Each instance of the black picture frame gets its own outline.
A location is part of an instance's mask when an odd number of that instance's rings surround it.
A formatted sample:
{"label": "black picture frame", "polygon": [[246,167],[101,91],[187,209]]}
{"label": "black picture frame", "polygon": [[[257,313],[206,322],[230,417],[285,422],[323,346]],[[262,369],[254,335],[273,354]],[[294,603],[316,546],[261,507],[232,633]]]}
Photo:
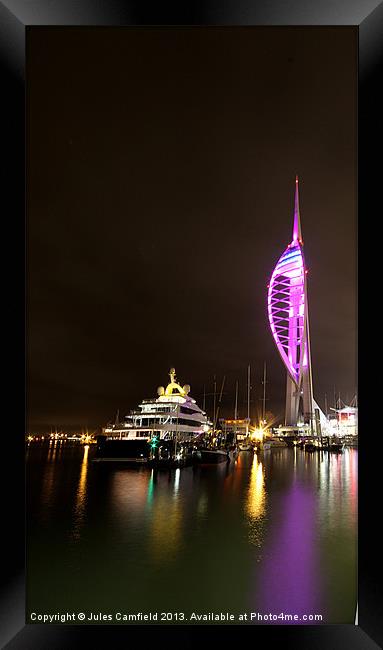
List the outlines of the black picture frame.
{"label": "black picture frame", "polygon": [[3,323],[6,327],[3,343],[5,389],[3,393],[2,488],[2,577],[0,611],[1,647],[50,649],[77,648],[87,643],[95,647],[126,647],[127,639],[140,638],[140,646],[156,644],[160,641],[190,647],[202,639],[204,643],[237,642],[244,628],[211,626],[203,627],[147,627],[81,626],[25,625],[25,493],[24,471],[25,397],[25,292],[27,280],[25,274],[25,31],[33,26],[96,25],[313,25],[355,26],[359,35],[358,168],[359,260],[366,259],[369,264],[359,263],[359,370],[359,395],[361,442],[359,453],[359,579],[358,620],[356,626],[258,626],[249,630],[259,643],[262,636],[270,643],[280,643],[295,648],[377,648],[382,642],[382,628],[379,614],[381,597],[375,581],[380,555],[379,535],[375,535],[375,519],[379,514],[378,456],[366,440],[374,428],[370,402],[380,404],[370,380],[367,387],[367,357],[371,355],[361,333],[367,330],[368,299],[364,290],[371,282],[378,257],[378,243],[370,228],[372,215],[381,209],[379,164],[373,164],[373,154],[381,152],[382,134],[379,130],[383,108],[378,92],[381,76],[383,32],[383,5],[378,2],[317,2],[310,0],[251,2],[247,1],[180,3],[177,10],[163,3],[129,2],[100,0],[96,4],[70,0],[64,2],[0,2],[0,50],[3,115],[1,153],[5,170],[1,179],[1,190],[3,241]]}

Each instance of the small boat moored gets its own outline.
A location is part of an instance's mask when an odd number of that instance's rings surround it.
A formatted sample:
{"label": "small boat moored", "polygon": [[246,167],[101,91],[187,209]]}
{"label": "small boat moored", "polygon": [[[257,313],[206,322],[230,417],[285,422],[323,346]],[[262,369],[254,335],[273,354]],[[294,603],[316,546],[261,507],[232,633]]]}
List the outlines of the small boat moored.
{"label": "small boat moored", "polygon": [[343,443],[341,442],[330,442],[329,449],[330,453],[331,452],[341,453],[343,450]]}
{"label": "small boat moored", "polygon": [[249,452],[253,451],[253,446],[249,443],[240,443],[239,446],[239,451],[249,451]]}
{"label": "small boat moored", "polygon": [[228,462],[230,459],[230,455],[227,450],[219,449],[199,448],[195,454],[195,462],[202,464],[215,464],[223,462]]}

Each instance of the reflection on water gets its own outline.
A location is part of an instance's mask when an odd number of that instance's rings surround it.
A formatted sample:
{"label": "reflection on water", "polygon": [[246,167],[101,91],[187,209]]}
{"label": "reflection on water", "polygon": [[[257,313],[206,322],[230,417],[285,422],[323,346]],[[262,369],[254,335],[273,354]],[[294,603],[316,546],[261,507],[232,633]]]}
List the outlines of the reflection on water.
{"label": "reflection on water", "polygon": [[254,453],[250,476],[250,481],[247,500],[247,512],[251,518],[256,519],[264,513],[265,507],[265,489],[262,462],[258,461],[258,457]]}
{"label": "reflection on water", "polygon": [[250,520],[250,526],[249,541],[260,547],[262,542],[262,537],[260,534],[260,527],[257,520],[265,513],[266,505],[266,498],[265,485],[262,462],[258,461],[258,456],[254,454],[250,472],[250,479],[246,502],[246,510]]}
{"label": "reflection on water", "polygon": [[201,494],[198,499],[197,510],[197,516],[202,518],[203,520],[206,516],[208,505],[207,494]]}
{"label": "reflection on water", "polygon": [[56,468],[56,458],[61,444],[56,441],[50,440],[47,454],[45,471],[43,477],[41,493],[41,513],[43,520],[49,517],[51,513],[51,508],[53,504],[54,494],[54,484]]}
{"label": "reflection on water", "polygon": [[88,468],[88,459],[89,445],[85,445],[79,480],[78,484],[74,516],[74,521],[73,534],[74,538],[78,538],[80,534],[81,527],[83,523],[84,517],[85,504],[86,496],[86,480]]}
{"label": "reflection on water", "polygon": [[[123,525],[126,519],[139,518],[147,501],[148,487],[148,477],[145,471],[135,471],[129,472],[119,469],[111,473],[111,496],[110,510],[115,519]],[[153,485],[150,480],[151,487],[150,490],[153,496]]]}
{"label": "reflection on water", "polygon": [[297,449],[277,449],[259,456],[241,452],[237,461],[216,466],[167,471],[143,468],[108,467],[92,463],[94,448],[53,442],[30,446],[27,463],[28,501],[28,608],[36,610],[85,608],[96,611],[106,608],[157,611],[159,604],[170,611],[193,611],[198,606],[201,611],[266,611],[299,614],[322,613],[324,623],[354,623],[356,584],[357,450],[345,450],[343,454],[305,453]]}
{"label": "reflection on water", "polygon": [[321,592],[321,579],[319,563],[316,553],[316,530],[317,502],[315,492],[303,483],[294,480],[281,496],[275,513],[278,520],[278,525],[274,525],[269,532],[264,561],[261,568],[259,585],[258,598],[262,598],[264,610],[275,611],[301,615],[308,613],[321,612],[315,595]]}
{"label": "reflection on water", "polygon": [[179,550],[180,546],[182,529],[182,515],[180,502],[176,500],[169,501],[168,495],[164,494],[158,494],[155,498],[155,506],[152,511],[151,522],[149,526],[150,533],[148,537],[149,547],[148,551],[155,563],[162,562],[174,561],[175,555]]}
{"label": "reflection on water", "polygon": [[175,471],[174,482],[174,496],[176,497],[178,493],[180,476],[181,471],[178,467]]}

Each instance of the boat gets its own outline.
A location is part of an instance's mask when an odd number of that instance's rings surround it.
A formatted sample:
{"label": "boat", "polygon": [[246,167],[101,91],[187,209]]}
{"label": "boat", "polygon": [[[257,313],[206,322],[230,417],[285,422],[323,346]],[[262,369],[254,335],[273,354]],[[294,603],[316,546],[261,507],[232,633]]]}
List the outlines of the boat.
{"label": "boat", "polygon": [[354,435],[346,435],[342,438],[343,444],[344,447],[349,448],[358,448],[358,434]]}
{"label": "boat", "polygon": [[195,461],[200,464],[215,464],[230,461],[230,454],[228,450],[220,449],[212,449],[205,447],[207,448],[200,448],[196,450],[194,455]]}
{"label": "boat", "polygon": [[285,441],[287,447],[292,448],[296,447],[298,445],[299,441],[298,441],[296,436],[286,436],[284,441]]}
{"label": "boat", "polygon": [[304,445],[304,451],[309,452],[313,452],[318,450],[319,449],[318,446],[311,442],[306,442]]}
{"label": "boat", "polygon": [[144,399],[139,406],[139,410],[133,411],[120,422],[118,415],[114,424],[108,424],[97,438],[97,446],[94,462],[123,462],[138,465],[165,467],[180,467],[190,464],[195,460],[197,443],[209,429],[210,423],[205,412],[201,409],[190,395],[190,385],[181,386],[176,379],[175,369],[171,368],[169,373],[170,381],[166,388],[160,386],[157,391],[158,398]]}
{"label": "boat", "polygon": [[329,438],[328,435],[320,438],[317,444],[317,450],[319,451],[342,452],[344,444],[338,437]]}
{"label": "boat", "polygon": [[238,447],[235,445],[233,445],[229,447],[228,451],[228,455],[230,460],[234,460],[238,457],[239,451]]}
{"label": "boat", "polygon": [[288,446],[286,442],[283,440],[278,439],[280,438],[274,438],[270,440],[270,443],[272,448],[285,448]]}
{"label": "boat", "polygon": [[239,451],[246,451],[250,452],[253,451],[253,447],[251,443],[242,442],[244,443],[239,443],[238,448],[239,446]]}
{"label": "boat", "polygon": [[330,452],[341,453],[343,450],[343,443],[339,440],[331,440],[329,444],[329,450]]}
{"label": "boat", "polygon": [[285,448],[287,447],[287,443],[277,438],[273,439],[270,439],[266,441],[263,442],[263,450],[269,450],[279,448]]}

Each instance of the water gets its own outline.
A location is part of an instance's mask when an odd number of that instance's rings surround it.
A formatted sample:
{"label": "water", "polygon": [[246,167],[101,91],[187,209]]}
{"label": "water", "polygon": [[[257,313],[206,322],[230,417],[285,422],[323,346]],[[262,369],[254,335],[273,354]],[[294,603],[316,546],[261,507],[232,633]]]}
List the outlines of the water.
{"label": "water", "polygon": [[241,451],[237,462],[170,471],[108,466],[91,462],[95,446],[53,442],[48,444],[30,443],[27,452],[27,613],[91,612],[95,613],[180,612],[190,619],[191,613],[233,613],[237,620],[240,613],[322,615],[322,623],[354,623],[357,593],[357,450],[349,449],[340,454],[308,453],[295,449],[274,449],[258,456]]}

